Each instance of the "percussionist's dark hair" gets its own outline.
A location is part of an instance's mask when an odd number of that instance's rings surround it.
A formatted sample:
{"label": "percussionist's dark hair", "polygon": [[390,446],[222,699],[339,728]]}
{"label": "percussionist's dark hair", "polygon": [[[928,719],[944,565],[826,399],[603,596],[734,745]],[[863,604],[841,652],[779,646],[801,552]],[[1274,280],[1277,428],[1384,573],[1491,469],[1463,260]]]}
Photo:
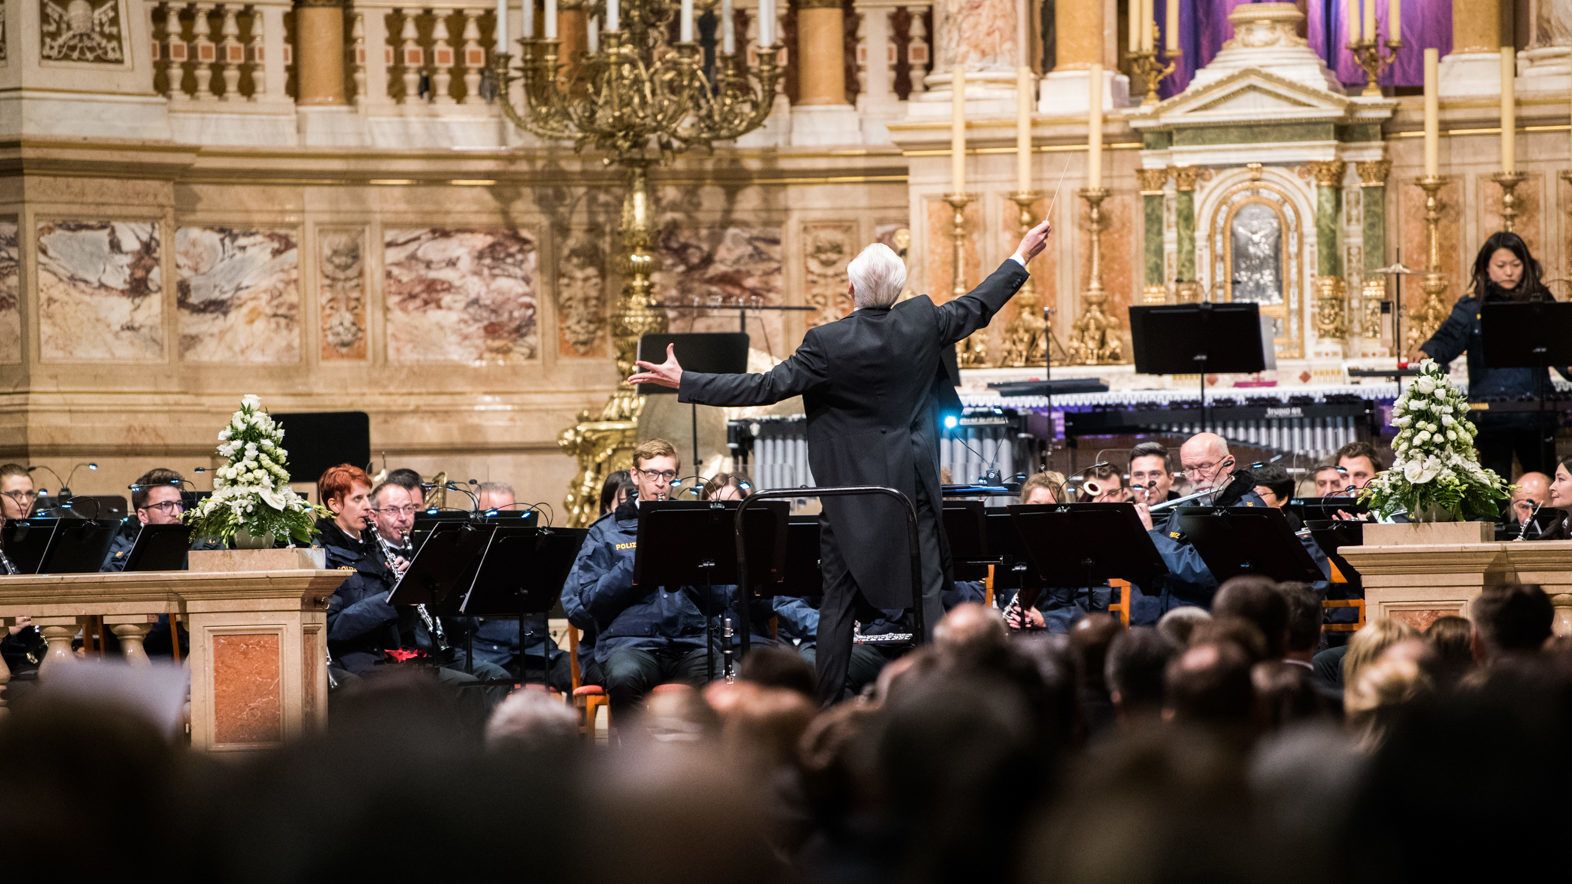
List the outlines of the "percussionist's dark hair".
{"label": "percussionist's dark hair", "polygon": [[1526,243],[1518,234],[1508,231],[1498,231],[1490,236],[1480,248],[1473,265],[1470,293],[1482,300],[1491,289],[1488,268],[1491,257],[1500,249],[1505,249],[1513,253],[1523,264],[1523,274],[1517,287],[1504,293],[1514,299],[1525,298],[1543,291],[1541,264],[1531,255]]}

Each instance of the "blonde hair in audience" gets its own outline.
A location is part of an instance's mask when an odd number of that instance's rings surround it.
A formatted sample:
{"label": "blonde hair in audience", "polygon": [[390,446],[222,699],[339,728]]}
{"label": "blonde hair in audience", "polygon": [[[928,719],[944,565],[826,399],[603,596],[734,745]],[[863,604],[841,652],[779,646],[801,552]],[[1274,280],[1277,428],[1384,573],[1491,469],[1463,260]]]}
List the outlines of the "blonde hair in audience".
{"label": "blonde hair in audience", "polygon": [[1347,653],[1343,661],[1343,684],[1346,691],[1351,690],[1357,682],[1362,669],[1377,659],[1385,649],[1404,639],[1420,637],[1420,633],[1412,626],[1402,621],[1383,617],[1369,622],[1350,639]]}

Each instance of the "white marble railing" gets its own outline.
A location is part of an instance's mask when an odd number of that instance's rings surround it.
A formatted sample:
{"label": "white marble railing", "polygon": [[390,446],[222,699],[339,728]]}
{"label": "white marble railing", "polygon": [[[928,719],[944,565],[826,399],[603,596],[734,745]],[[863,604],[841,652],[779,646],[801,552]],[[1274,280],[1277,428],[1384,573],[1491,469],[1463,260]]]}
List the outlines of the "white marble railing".
{"label": "white marble railing", "polygon": [[287,101],[291,45],[285,34],[291,3],[274,1],[244,4],[162,2],[149,5],[156,90],[178,106],[189,102],[237,105]]}

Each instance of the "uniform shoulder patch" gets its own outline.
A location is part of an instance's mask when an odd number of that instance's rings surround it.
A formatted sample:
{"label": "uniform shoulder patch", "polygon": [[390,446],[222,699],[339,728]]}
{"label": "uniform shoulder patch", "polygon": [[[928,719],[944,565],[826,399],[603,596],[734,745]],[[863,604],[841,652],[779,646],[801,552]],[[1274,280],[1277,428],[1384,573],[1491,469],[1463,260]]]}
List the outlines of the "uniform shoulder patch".
{"label": "uniform shoulder patch", "polygon": [[1182,538],[1182,532],[1178,531],[1170,531],[1169,535],[1171,539],[1178,540]]}

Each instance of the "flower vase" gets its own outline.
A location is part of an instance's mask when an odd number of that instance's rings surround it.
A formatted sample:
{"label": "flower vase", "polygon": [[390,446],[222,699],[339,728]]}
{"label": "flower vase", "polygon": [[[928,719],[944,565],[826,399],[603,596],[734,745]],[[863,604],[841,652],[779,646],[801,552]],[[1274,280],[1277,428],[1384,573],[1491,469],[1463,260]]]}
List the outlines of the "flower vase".
{"label": "flower vase", "polygon": [[269,549],[273,547],[276,539],[270,534],[254,534],[241,527],[234,535],[234,545],[236,549]]}

